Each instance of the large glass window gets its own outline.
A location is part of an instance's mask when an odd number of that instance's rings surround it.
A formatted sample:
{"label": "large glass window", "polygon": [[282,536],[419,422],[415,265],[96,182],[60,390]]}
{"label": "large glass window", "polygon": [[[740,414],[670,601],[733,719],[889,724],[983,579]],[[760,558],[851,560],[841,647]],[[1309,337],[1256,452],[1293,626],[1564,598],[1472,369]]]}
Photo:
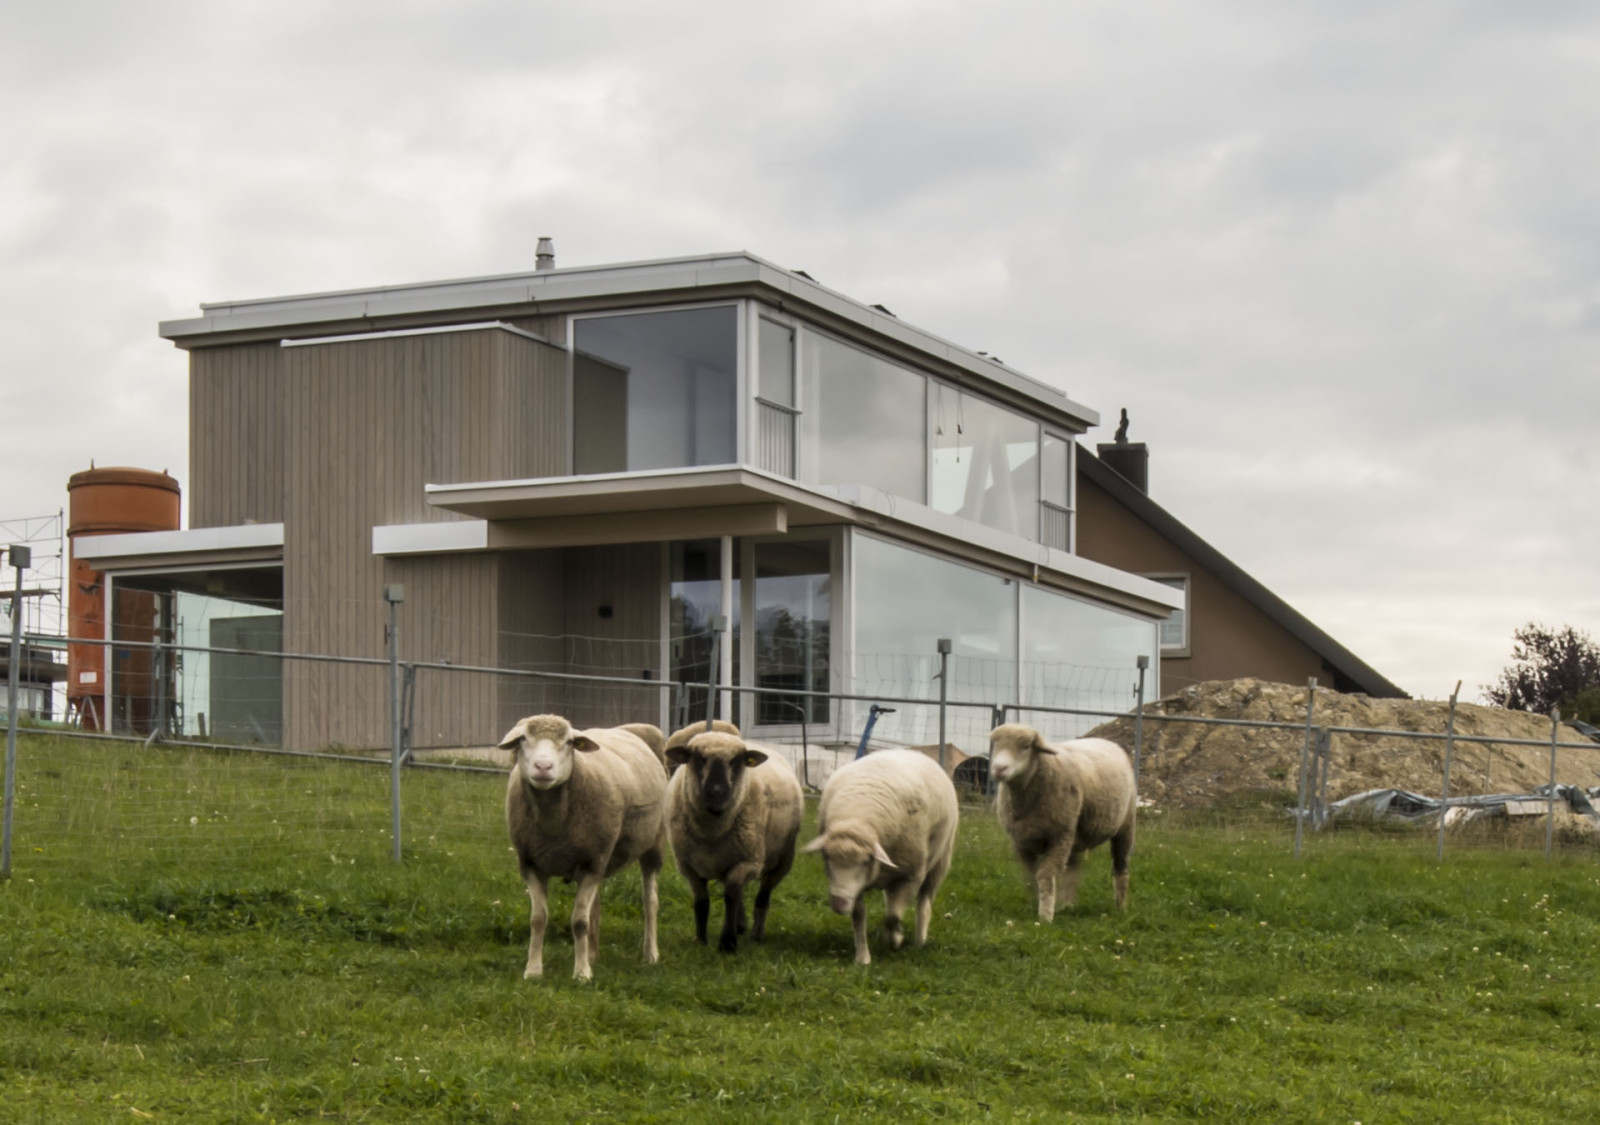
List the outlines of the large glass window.
{"label": "large glass window", "polygon": [[[1148,657],[1147,698],[1156,697],[1157,625],[1151,620],[1029,584],[1022,590],[1023,635],[1022,704],[1121,712],[1133,708],[1138,680],[1137,659],[1142,655]],[[1054,737],[1074,737],[1106,720],[1098,717],[1084,717],[1025,711],[1022,720]]]}
{"label": "large glass window", "polygon": [[[283,732],[283,627],[281,567],[247,568],[116,577],[113,582],[112,640],[139,644],[112,647],[110,726],[117,732],[144,735],[159,729],[163,735],[229,743],[282,745]],[[143,646],[159,639],[168,647],[159,652]]]}
{"label": "large glass window", "polygon": [[[830,543],[826,540],[810,541],[766,541],[754,543],[755,599],[756,686],[765,689],[783,688],[822,692],[829,691],[830,620],[831,616]],[[826,723],[830,717],[827,698],[762,694],[756,697],[757,724]]]}
{"label": "large glass window", "polygon": [[[719,539],[673,542],[670,551],[669,632],[670,678],[694,685],[708,685],[719,670],[712,666],[713,638],[710,619],[721,612],[721,556]],[[734,669],[738,668],[739,621],[738,551],[734,553],[732,616],[730,627]],[[706,714],[706,688],[691,686],[687,694],[687,716],[673,716],[672,723],[704,718]]]}
{"label": "large glass window", "polygon": [[581,474],[728,464],[736,460],[738,309],[728,306],[581,318],[574,324],[573,404],[574,471]]}
{"label": "large glass window", "polygon": [[[1014,698],[1017,625],[1016,583],[1004,578],[860,533],[853,536],[855,639],[851,660],[856,693],[900,697],[937,699],[938,639],[951,639],[948,698],[992,703]],[[897,705],[898,712],[879,721],[876,737],[917,745],[937,745],[937,708]],[[947,738],[968,753],[983,752],[992,716],[985,709],[961,708],[948,712]],[[865,721],[864,707],[858,708],[856,727]]]}
{"label": "large glass window", "polygon": [[921,503],[926,499],[926,378],[921,374],[811,330],[802,334],[801,426],[802,444],[800,463],[801,480],[818,485],[862,484]]}
{"label": "large glass window", "polygon": [[1039,466],[1039,423],[955,388],[935,383],[933,389],[932,488],[931,507],[1002,531],[1036,540],[1038,536]]}

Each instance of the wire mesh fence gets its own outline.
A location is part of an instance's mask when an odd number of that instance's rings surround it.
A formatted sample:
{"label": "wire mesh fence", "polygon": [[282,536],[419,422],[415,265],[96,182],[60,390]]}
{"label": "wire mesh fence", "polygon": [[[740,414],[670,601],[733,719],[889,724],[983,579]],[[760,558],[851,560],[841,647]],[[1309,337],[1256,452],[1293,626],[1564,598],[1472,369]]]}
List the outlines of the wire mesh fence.
{"label": "wire mesh fence", "polygon": [[1146,814],[1198,824],[1274,826],[1297,854],[1326,834],[1406,830],[1445,854],[1445,841],[1503,846],[1594,849],[1600,745],[1562,736],[1571,730],[1545,719],[1543,738],[1471,733],[1440,713],[1433,730],[1346,723],[1312,687],[1283,686],[1260,717],[1226,718],[1184,713],[1139,699],[1137,670],[1023,666],[940,654],[846,653],[824,691],[798,686],[816,679],[782,677],[776,686],[658,679],[648,664],[632,675],[265,652],[249,649],[121,642],[115,648],[142,653],[141,675],[111,681],[106,732],[94,735],[36,724],[24,730],[14,770],[14,830],[6,854],[29,868],[71,861],[88,837],[115,863],[221,861],[246,849],[268,847],[315,862],[369,862],[434,850],[504,847],[501,813],[507,757],[496,741],[522,715],[557,712],[581,728],[646,720],[668,729],[718,715],[743,722],[750,740],[787,758],[813,791],[856,755],[889,746],[915,747],[939,758],[974,800],[987,795],[987,734],[998,722],[1025,722],[1057,741],[1096,731],[1123,744],[1136,762]]}

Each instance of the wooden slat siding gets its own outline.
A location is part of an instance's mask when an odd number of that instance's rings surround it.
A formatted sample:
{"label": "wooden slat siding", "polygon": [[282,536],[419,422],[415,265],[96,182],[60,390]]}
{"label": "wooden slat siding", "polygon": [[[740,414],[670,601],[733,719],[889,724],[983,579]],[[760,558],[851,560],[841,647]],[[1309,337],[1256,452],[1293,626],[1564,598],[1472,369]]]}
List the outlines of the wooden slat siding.
{"label": "wooden slat siding", "polygon": [[[568,672],[561,636],[565,628],[565,552],[560,550],[507,552],[499,554],[499,666],[511,669]],[[566,692],[559,681],[544,681],[504,676],[500,681],[498,732],[507,731],[518,719],[531,714],[566,711]]]}
{"label": "wooden slat siding", "polygon": [[566,444],[567,412],[566,353],[559,349],[505,333],[496,333],[494,339],[501,353],[491,415],[496,428],[493,455],[486,479],[516,479],[565,475],[569,461]]}
{"label": "wooden slat siding", "polygon": [[[384,568],[384,581],[404,583],[406,599],[399,612],[402,660],[488,667],[495,665],[499,558],[488,553],[388,559]],[[419,748],[491,745],[506,728],[498,728],[496,677],[488,674],[419,669],[412,744]]]}
{"label": "wooden slat siding", "polygon": [[190,354],[190,397],[189,473],[186,485],[190,528],[238,525],[247,521],[270,523],[283,519],[284,495],[283,431],[286,403],[281,376],[281,348],[275,342],[197,349]]}
{"label": "wooden slat siding", "polygon": [[[572,671],[641,679],[641,688],[633,689],[617,685],[574,685],[568,696],[569,718],[578,725],[612,725],[634,721],[657,721],[658,691],[644,688],[640,671],[650,669],[653,683],[661,678],[659,655],[661,580],[659,544],[570,548],[565,554],[566,660]],[[600,618],[597,608],[604,604],[612,605],[612,618]]]}
{"label": "wooden slat siding", "polygon": [[565,315],[551,315],[549,316],[521,316],[500,318],[506,323],[539,336],[553,344],[564,345],[566,338],[566,327],[567,319]]}

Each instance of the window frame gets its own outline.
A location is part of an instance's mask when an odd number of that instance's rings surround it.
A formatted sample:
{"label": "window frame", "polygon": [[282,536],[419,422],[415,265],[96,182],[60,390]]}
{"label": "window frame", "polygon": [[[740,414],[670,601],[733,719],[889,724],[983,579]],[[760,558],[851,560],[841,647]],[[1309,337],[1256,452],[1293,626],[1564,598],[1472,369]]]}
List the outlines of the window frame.
{"label": "window frame", "polygon": [[1183,592],[1182,623],[1183,634],[1181,643],[1171,644],[1158,640],[1161,658],[1187,658],[1192,656],[1193,647],[1192,596],[1192,573],[1184,571],[1159,571],[1155,572],[1141,572],[1141,576]]}

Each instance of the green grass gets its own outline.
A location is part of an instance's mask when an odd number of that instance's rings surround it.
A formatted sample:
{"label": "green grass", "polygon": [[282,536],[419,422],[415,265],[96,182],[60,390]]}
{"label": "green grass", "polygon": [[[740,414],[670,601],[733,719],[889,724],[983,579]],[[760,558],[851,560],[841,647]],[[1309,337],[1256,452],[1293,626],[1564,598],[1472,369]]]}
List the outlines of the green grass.
{"label": "green grass", "polygon": [[805,856],[775,897],[769,941],[727,957],[694,945],[688,895],[674,871],[663,876],[661,964],[641,965],[636,873],[608,883],[602,954],[591,986],[571,981],[570,887],[555,893],[545,981],[523,982],[527,903],[502,834],[500,779],[454,774],[406,774],[406,862],[389,862],[387,771],[366,767],[98,744],[35,735],[22,741],[13,879],[0,887],[0,1118],[9,1121],[188,1121],[947,1120],[1568,1121],[1591,1119],[1600,1005],[1590,972],[1600,873],[1590,854],[1463,849],[1434,864],[1431,839],[1357,833],[1308,840],[1306,860],[1291,859],[1292,830],[1276,815],[1174,823],[1147,817],[1134,861],[1131,910],[1115,914],[1105,852],[1089,858],[1079,909],[1036,927],[1028,892],[991,815],[969,808],[927,948],[892,953],[875,940],[872,966],[853,966],[848,921],[827,911],[820,862]]}

